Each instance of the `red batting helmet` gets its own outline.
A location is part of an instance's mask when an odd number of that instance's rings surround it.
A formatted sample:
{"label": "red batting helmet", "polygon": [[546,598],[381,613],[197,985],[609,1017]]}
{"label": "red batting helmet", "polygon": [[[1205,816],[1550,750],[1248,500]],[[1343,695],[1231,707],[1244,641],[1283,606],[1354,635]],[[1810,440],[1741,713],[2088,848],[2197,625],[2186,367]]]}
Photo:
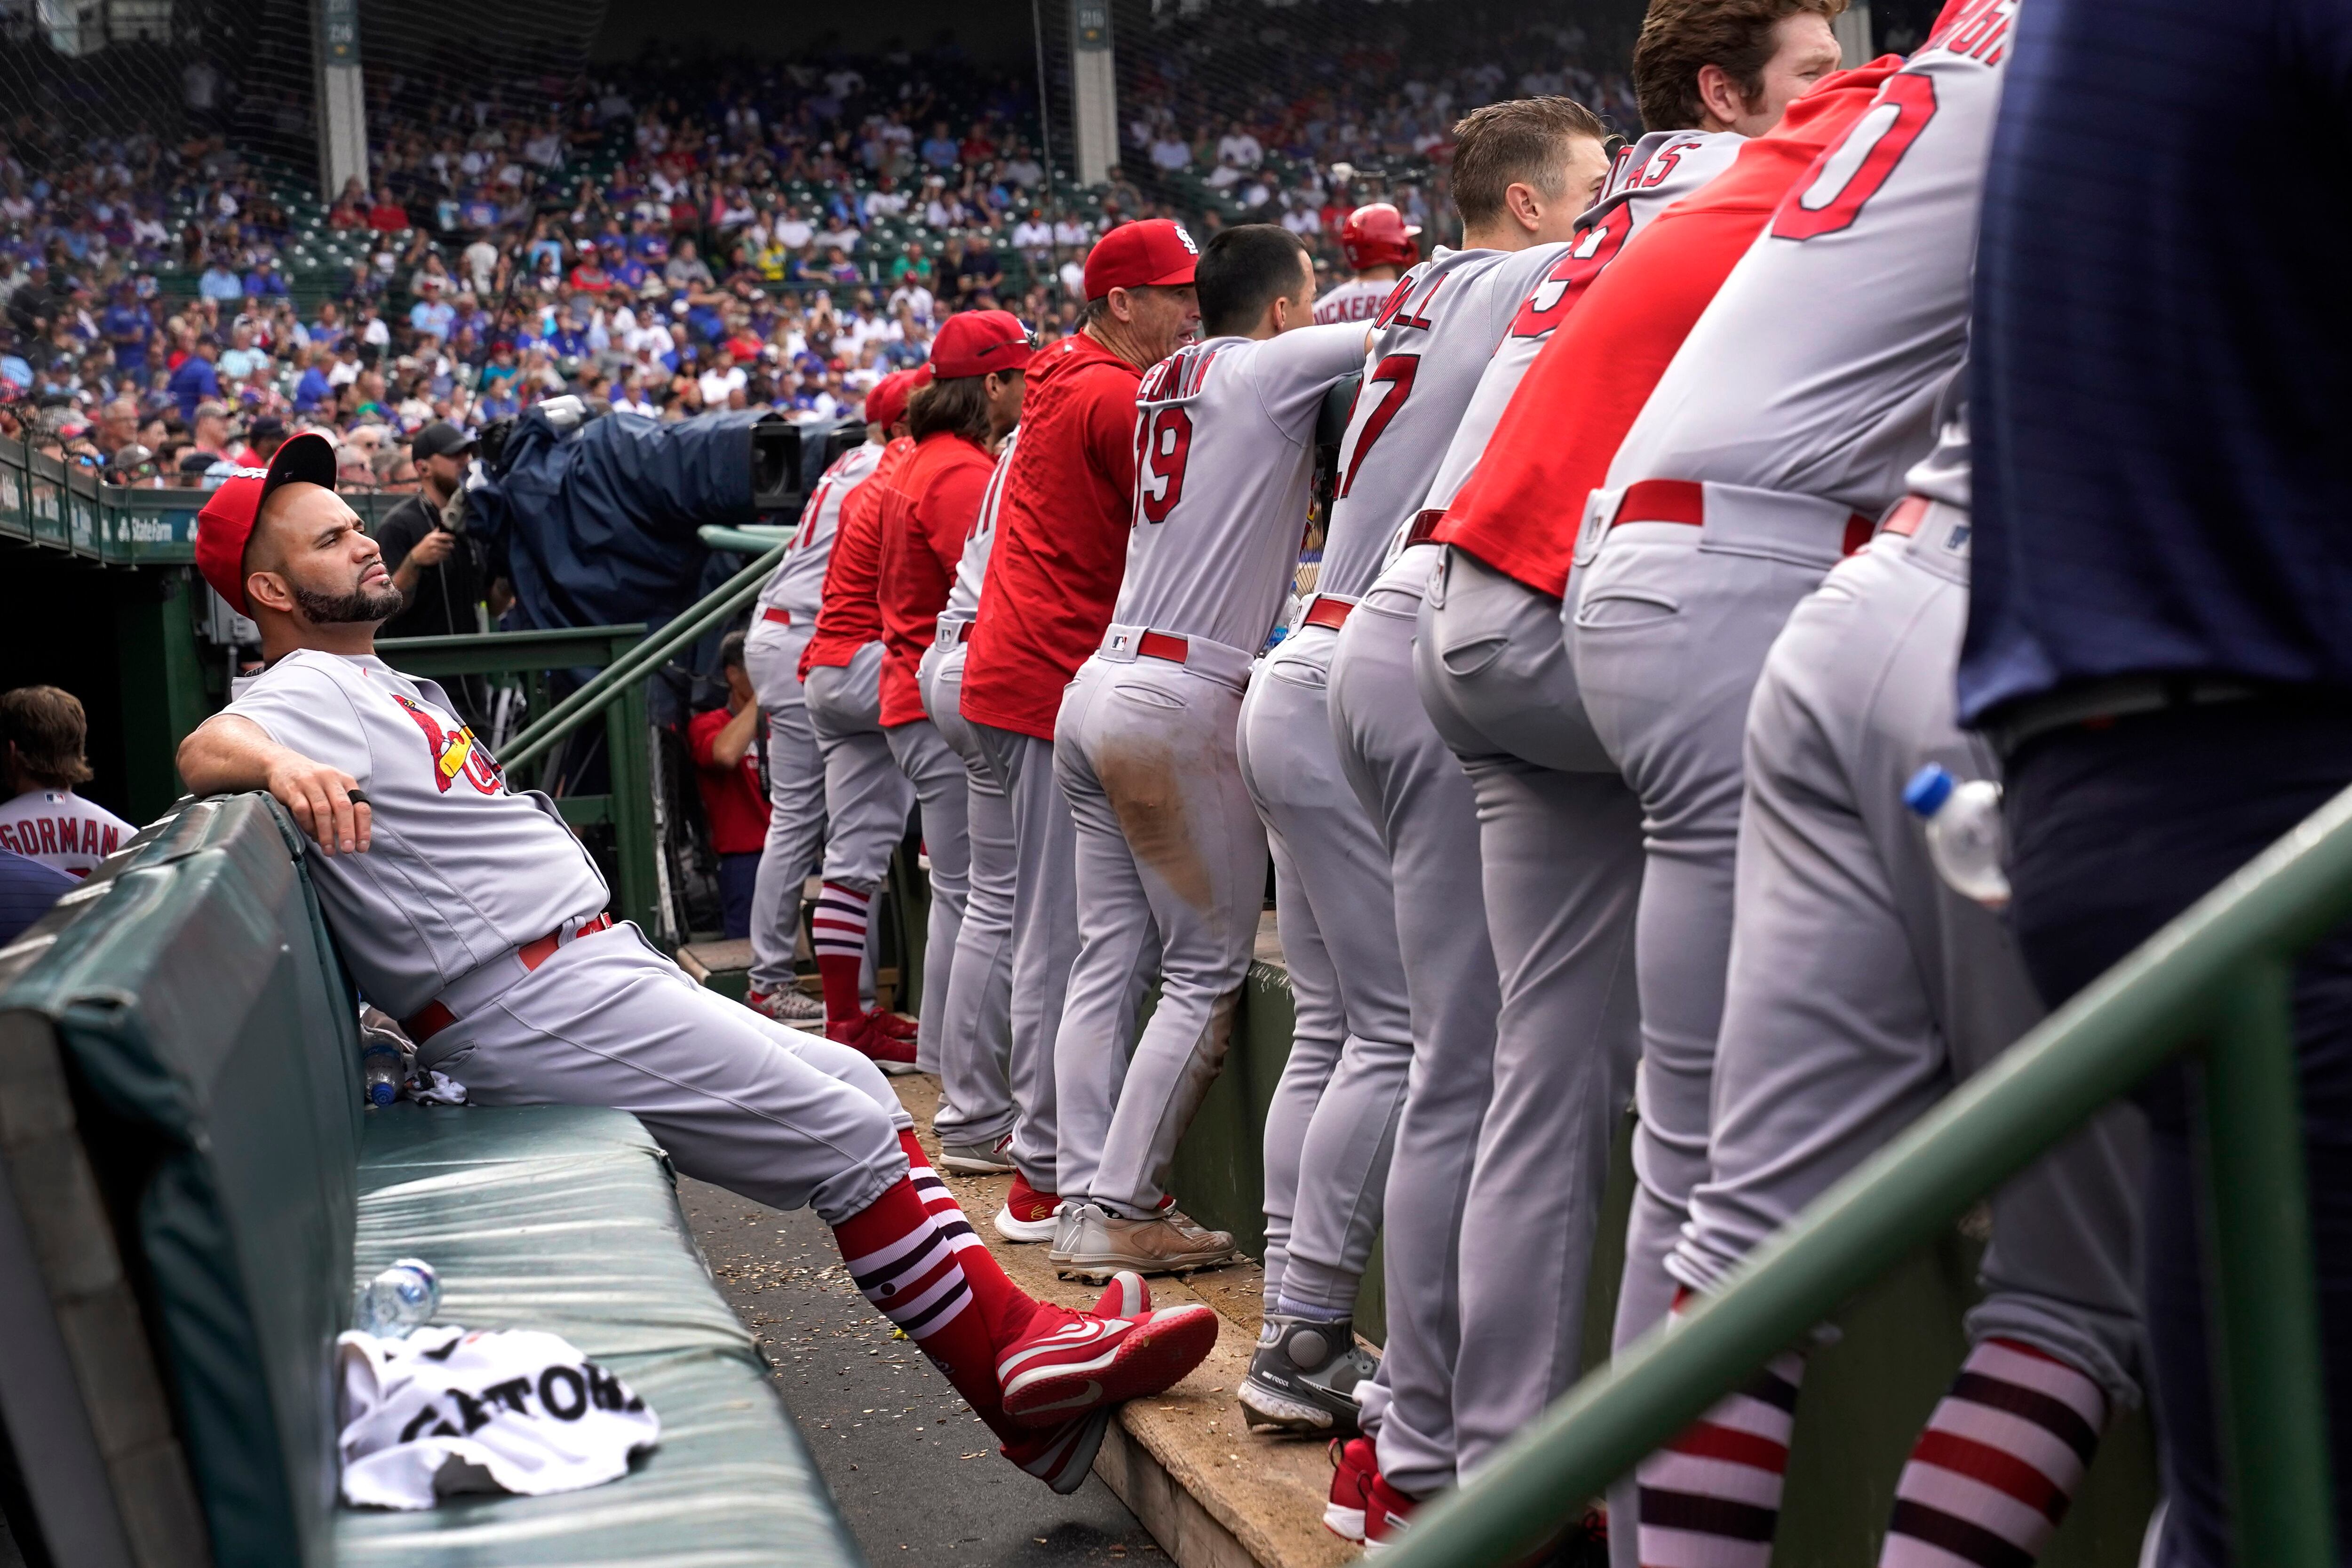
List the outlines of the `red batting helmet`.
{"label": "red batting helmet", "polygon": [[1414,238],[1421,231],[1418,226],[1408,224],[1394,205],[1379,203],[1355,208],[1342,222],[1339,231],[1339,245],[1349,268],[1359,271],[1384,264],[1409,268],[1420,258]]}

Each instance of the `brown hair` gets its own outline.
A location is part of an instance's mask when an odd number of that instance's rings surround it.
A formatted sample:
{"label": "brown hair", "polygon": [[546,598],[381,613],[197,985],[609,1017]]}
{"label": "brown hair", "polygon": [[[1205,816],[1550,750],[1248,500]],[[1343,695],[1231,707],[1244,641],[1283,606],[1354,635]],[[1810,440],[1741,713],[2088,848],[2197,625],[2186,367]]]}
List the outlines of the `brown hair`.
{"label": "brown hair", "polygon": [[1703,124],[1706,113],[1696,81],[1703,66],[1713,63],[1730,78],[1744,101],[1753,101],[1762,90],[1762,72],[1776,50],[1775,27],[1784,17],[1810,12],[1831,21],[1846,9],[1849,0],[1652,0],[1633,54],[1633,79],[1645,131],[1692,129]]}
{"label": "brown hair", "polygon": [[74,695],[52,685],[20,687],[0,694],[0,739],[15,749],[15,764],[26,784],[65,789],[93,776],[84,756],[88,721],[82,703]]}
{"label": "brown hair", "polygon": [[1549,96],[1502,101],[1480,107],[1454,126],[1453,196],[1465,229],[1486,224],[1503,213],[1507,190],[1514,182],[1530,184],[1549,199],[1564,194],[1565,143],[1575,136],[1604,141],[1609,133],[1600,119],[1583,105],[1567,97]]}
{"label": "brown hair", "polygon": [[931,381],[910,395],[907,416],[910,434],[918,442],[935,433],[949,432],[961,435],[984,447],[991,441],[992,428],[983,374]]}

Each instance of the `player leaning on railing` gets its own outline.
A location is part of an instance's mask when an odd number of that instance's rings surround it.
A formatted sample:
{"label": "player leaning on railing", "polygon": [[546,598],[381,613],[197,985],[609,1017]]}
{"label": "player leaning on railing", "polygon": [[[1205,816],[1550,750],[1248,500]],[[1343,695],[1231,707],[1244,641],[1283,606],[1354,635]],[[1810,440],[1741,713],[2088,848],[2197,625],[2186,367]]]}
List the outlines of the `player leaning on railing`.
{"label": "player leaning on railing", "polygon": [[631,926],[610,921],[604,879],[545,795],[509,792],[501,769],[455,715],[438,685],[398,673],[373,654],[374,630],[401,605],[376,545],[333,489],[335,455],[324,438],[304,435],[221,485],[202,510],[196,553],[206,581],[260,626],[268,668],[240,698],[186,738],[177,761],[196,794],[267,789],[317,845],[309,868],[329,925],[366,999],[404,1021],[425,1065],[452,1071],[481,1103],[611,1106],[636,1113],[685,1172],[781,1207],[814,1206],[834,1229],[847,1268],[869,1300],[918,1342],[1003,1442],[1006,1457],[1063,1492],[1082,1482],[1116,1402],[1163,1390],[1200,1362],[1216,1338],[1215,1313],[1197,1304],[1152,1311],[1141,1279],[1122,1274],[1090,1314],[1038,1302],[1013,1287],[980,1244],[916,1142],[908,1116],[872,1062],[852,1048],[785,1027],[698,986]]}

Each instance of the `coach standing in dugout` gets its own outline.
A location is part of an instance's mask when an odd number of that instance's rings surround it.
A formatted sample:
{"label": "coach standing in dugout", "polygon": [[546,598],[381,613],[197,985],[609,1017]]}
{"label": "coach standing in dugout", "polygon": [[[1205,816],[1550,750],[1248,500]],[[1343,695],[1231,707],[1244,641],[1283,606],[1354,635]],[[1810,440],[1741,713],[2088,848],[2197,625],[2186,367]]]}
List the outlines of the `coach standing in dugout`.
{"label": "coach standing in dugout", "polygon": [[1200,318],[1192,284],[1198,247],[1183,228],[1171,220],[1145,220],[1111,230],[1087,254],[1079,331],[1036,355],[1029,366],[1021,436],[1005,479],[996,541],[969,643],[961,708],[1012,800],[1017,859],[1009,1074],[1017,1114],[1011,1153],[1018,1171],[996,1228],[1010,1240],[1051,1241],[1057,1205],[1053,1043],[1078,942],[1076,899],[1076,828],[1054,773],[1054,726],[1066,685],[1103,637],[1124,572],[1135,471],[1135,395],[1143,371],[1196,335]]}
{"label": "coach standing in dugout", "polygon": [[[2027,965],[2048,1004],[2058,1005],[2352,783],[2352,488],[2339,444],[2352,411],[2352,322],[2338,282],[2309,261],[2352,247],[2352,185],[2341,164],[2242,160],[2233,147],[2293,145],[2332,133],[2352,104],[2352,13],[2334,0],[2275,0],[2224,10],[2184,1],[2037,0],[2022,13],[1986,182],[1977,284],[1972,415],[1977,442],[1974,587],[1958,679],[1961,719],[1983,731],[2005,762],[2013,921]],[[2147,1316],[2169,1510],[2160,1562],[2212,1568],[2232,1560],[2203,1267],[2196,1079],[2176,1058],[2142,1089],[2152,1133],[2146,1215]],[[2340,926],[2300,955],[2294,1000],[2336,1517],[2352,1520],[2352,937]],[[2234,217],[2223,247],[2178,242],[2226,184]],[[2217,140],[2208,128],[2224,114],[2238,134]]]}

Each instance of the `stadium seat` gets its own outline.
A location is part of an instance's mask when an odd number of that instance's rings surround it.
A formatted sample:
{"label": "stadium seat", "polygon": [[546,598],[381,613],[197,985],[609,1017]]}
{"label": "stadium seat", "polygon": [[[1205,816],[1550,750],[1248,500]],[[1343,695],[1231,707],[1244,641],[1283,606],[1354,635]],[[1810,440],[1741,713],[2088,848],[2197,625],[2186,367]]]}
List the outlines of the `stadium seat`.
{"label": "stadium seat", "polygon": [[[0,1283],[14,1313],[0,1355],[12,1430],[41,1429],[47,1442],[16,1447],[26,1487],[53,1547],[107,1531],[131,1542],[133,1561],[184,1561],[163,1544],[203,1529],[215,1563],[247,1564],[621,1563],[670,1555],[688,1520],[696,1547],[733,1560],[854,1564],[858,1556],[747,1334],[712,1286],[688,1236],[664,1156],[631,1116],[562,1107],[362,1110],[352,996],[300,866],[291,821],[264,796],[185,803],[112,859],[0,961]],[[625,1479],[593,1491],[543,1499],[472,1496],[419,1513],[358,1512],[336,1506],[334,1346],[360,1280],[408,1254],[442,1271],[445,1321],[556,1331],[627,1379],[664,1419],[665,1440]],[[18,1423],[22,1400],[45,1399],[37,1429]]]}

